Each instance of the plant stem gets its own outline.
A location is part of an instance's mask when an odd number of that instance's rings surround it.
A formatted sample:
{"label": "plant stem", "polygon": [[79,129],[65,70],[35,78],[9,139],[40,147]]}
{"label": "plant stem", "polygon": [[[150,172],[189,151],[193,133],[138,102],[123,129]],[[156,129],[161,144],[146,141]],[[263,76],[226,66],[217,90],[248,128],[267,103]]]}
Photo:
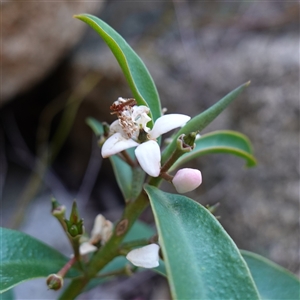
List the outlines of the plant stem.
{"label": "plant stem", "polygon": [[76,261],[77,263],[77,260],[75,256],[69,260],[65,265],[65,266],[56,274],[61,276],[64,277],[69,270],[74,264]]}
{"label": "plant stem", "polygon": [[127,255],[127,254],[132,248],[141,247],[146,245],[149,244],[150,239],[139,239],[141,240],[136,240],[125,243],[122,244],[119,248],[119,253],[122,255]]}
{"label": "plant stem", "polygon": [[114,258],[119,255],[119,246],[125,236],[131,227],[139,216],[149,204],[148,198],[144,191],[142,191],[136,201],[128,203],[124,211],[123,215],[121,219],[118,223],[115,228],[112,236],[108,242],[93,256],[86,269],[86,276],[73,280],[68,287],[63,293],[59,299],[64,300],[69,300],[74,299],[81,293],[84,288],[92,278],[96,277],[98,272],[107,264]]}
{"label": "plant stem", "polygon": [[133,168],[137,166],[137,165],[130,156],[126,150],[122,151],[121,153],[123,156],[123,158],[128,164],[130,166]]}

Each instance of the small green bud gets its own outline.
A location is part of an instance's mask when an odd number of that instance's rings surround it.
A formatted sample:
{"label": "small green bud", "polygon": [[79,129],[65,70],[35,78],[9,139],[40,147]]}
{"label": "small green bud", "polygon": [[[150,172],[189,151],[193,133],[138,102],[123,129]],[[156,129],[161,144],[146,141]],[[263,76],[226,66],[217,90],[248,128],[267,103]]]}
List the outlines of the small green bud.
{"label": "small green bud", "polygon": [[83,220],[81,219],[80,218],[76,203],[75,200],[72,207],[72,209],[69,220],[64,220],[65,223],[67,228],[66,229],[66,230],[70,235],[73,238],[78,237],[78,236],[83,234],[84,232]]}
{"label": "small green bud", "polygon": [[69,221],[73,224],[79,223],[78,222],[80,219],[78,210],[76,201],[74,201],[72,207],[71,213],[70,214]]}
{"label": "small green bud", "polygon": [[65,206],[60,204],[55,198],[52,198],[51,200],[52,206],[51,213],[55,216],[60,216],[64,217],[65,211],[66,211],[66,207]]}
{"label": "small green bud", "polygon": [[63,286],[63,282],[64,282],[62,277],[57,274],[52,274],[48,276],[46,282],[49,289],[56,290],[56,291],[62,288]]}
{"label": "small green bud", "polygon": [[69,234],[73,237],[76,237],[78,234],[78,229],[76,225],[71,225],[68,229]]}
{"label": "small green bud", "polygon": [[197,132],[193,132],[189,133],[190,134],[184,136],[183,139],[184,145],[188,147],[189,145],[189,147],[193,147],[194,149],[194,145],[197,134]]}
{"label": "small green bud", "polygon": [[195,141],[197,133],[193,132],[187,135],[183,134],[178,137],[177,142],[177,147],[180,151],[185,152],[189,152],[193,150],[195,146]]}

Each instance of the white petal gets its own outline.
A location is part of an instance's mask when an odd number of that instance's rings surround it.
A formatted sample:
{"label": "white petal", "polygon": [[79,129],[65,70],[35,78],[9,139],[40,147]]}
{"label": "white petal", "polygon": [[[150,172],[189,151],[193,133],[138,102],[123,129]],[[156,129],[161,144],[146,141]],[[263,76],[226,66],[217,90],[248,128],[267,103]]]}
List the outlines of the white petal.
{"label": "white petal", "polygon": [[147,133],[149,130],[150,129],[146,126],[149,121],[151,121],[151,118],[145,113],[144,113],[140,115],[135,119],[134,118],[135,123],[140,127],[138,128],[143,128]]}
{"label": "white petal", "polygon": [[180,114],[169,114],[162,116],[156,120],[152,130],[150,132],[150,137],[155,139],[156,138],[165,133],[171,131],[171,130],[182,126],[190,120],[190,117],[186,115]]}
{"label": "white petal", "polygon": [[126,149],[139,145],[138,143],[131,139],[125,139],[121,133],[117,132],[110,137],[106,140],[102,147],[101,153],[103,158],[105,158],[120,152]]}
{"label": "white petal", "polygon": [[158,254],[159,250],[159,246],[156,244],[151,244],[137,249],[135,249],[129,252],[126,257],[133,265],[140,267],[149,268],[153,268],[159,266],[159,256]]}
{"label": "white petal", "polygon": [[119,125],[119,120],[115,120],[112,124],[111,122],[110,129],[110,135],[114,134],[114,133],[118,132],[122,133],[123,131],[123,130],[120,124]]}
{"label": "white petal", "polygon": [[105,225],[106,220],[104,216],[100,214],[95,218],[95,219],[93,228],[91,232],[91,237],[89,242],[92,244],[96,244],[97,243],[101,240],[102,236],[103,229]]}
{"label": "white petal", "polygon": [[161,163],[160,165],[161,158],[161,154],[159,145],[155,141],[151,140],[141,144],[136,148],[135,153],[137,159],[142,169],[149,175],[154,177],[158,177],[160,173]]}
{"label": "white petal", "polygon": [[131,109],[133,110],[132,115],[132,117],[133,121],[137,124],[139,128],[143,128],[147,133],[150,129],[146,126],[149,121],[151,121],[151,119],[148,115],[148,114],[150,110],[148,107],[144,106],[135,106]]}
{"label": "white petal", "polygon": [[[147,115],[150,111],[150,109],[146,106],[141,105],[139,106],[134,106],[132,109],[132,115],[133,119],[134,119],[140,115],[145,114]],[[150,119],[151,121],[151,118]]]}
{"label": "white petal", "polygon": [[80,255],[84,255],[89,253],[92,252],[96,251],[98,249],[97,247],[93,245],[88,242],[85,242],[81,244],[79,249]]}
{"label": "white petal", "polygon": [[104,245],[110,238],[112,234],[113,230],[113,223],[111,221],[107,220],[106,219],[105,225],[103,229],[102,238],[101,244]]}

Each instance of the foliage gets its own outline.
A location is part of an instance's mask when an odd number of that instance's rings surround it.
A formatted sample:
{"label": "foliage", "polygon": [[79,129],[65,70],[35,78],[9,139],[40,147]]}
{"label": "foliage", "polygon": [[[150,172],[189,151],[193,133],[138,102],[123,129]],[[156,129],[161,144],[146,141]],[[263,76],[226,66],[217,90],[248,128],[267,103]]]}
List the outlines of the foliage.
{"label": "foliage", "polygon": [[[141,59],[120,35],[106,23],[94,16],[85,14],[74,17],[91,26],[102,38],[115,56],[131,89],[136,105],[129,105],[126,99],[118,100],[116,114],[120,119],[124,111],[133,114],[137,106],[142,110],[138,119],[133,119],[139,126],[139,135],[134,138],[130,135],[124,138],[124,131],[117,132],[119,138],[112,147],[121,141],[122,149],[109,156],[115,175],[126,204],[122,217],[114,226],[102,216],[98,216],[90,238],[83,241],[83,224],[75,203],[68,221],[65,216],[65,207],[53,199],[52,206],[52,213],[61,224],[74,250],[74,257],[69,260],[52,248],[23,233],[3,228],[1,232],[2,245],[1,258],[1,293],[6,293],[8,299],[14,298],[9,290],[21,282],[39,277],[48,277],[47,282],[53,282],[48,286],[54,288],[63,285],[63,278],[72,278],[71,283],[61,295],[61,299],[74,299],[81,293],[117,275],[128,275],[143,269],[131,265],[124,257],[134,249],[145,249],[150,244],[159,244],[162,250],[162,256],[157,267],[152,270],[167,277],[173,299],[298,299],[300,286],[298,279],[287,271],[262,257],[246,251],[240,251],[211,211],[188,197],[173,193],[163,192],[159,187],[163,179],[172,184],[172,177],[168,172],[175,170],[187,162],[204,155],[218,153],[230,154],[244,159],[247,167],[253,167],[256,163],[250,142],[246,136],[234,131],[222,130],[198,136],[202,130],[209,124],[248,86],[249,82],[241,85],[205,111],[193,117],[172,136],[171,140],[158,156],[152,157],[151,149],[160,148],[160,135],[172,129],[168,118],[178,119],[178,115],[162,116],[160,100],[153,79]],[[108,142],[116,132],[109,134],[107,126],[92,118],[88,118],[87,122],[99,139],[99,147]],[[150,205],[153,212],[157,231],[157,236],[154,229],[138,221],[139,215]],[[149,176],[144,164],[149,164],[159,157],[160,176]],[[158,125],[160,133],[156,137],[157,143],[149,139],[150,132]],[[127,142],[141,146],[142,156],[131,147],[123,147]],[[147,143],[155,148],[144,148]],[[143,256],[142,261],[149,259]]]}

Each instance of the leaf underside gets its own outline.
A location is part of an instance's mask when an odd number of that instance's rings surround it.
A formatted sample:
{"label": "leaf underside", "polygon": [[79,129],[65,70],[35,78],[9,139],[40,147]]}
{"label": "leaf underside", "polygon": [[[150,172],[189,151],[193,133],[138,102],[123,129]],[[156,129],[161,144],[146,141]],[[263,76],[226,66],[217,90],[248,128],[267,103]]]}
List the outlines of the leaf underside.
{"label": "leaf underside", "polygon": [[[5,228],[1,228],[1,233],[2,247],[1,252],[0,289],[0,293],[5,291],[22,282],[32,279],[42,277],[47,277],[49,274],[56,273],[65,265],[69,258],[67,258],[56,250],[28,235],[21,232]],[[80,274],[75,269],[71,269],[68,273],[66,277],[71,278]]]}

